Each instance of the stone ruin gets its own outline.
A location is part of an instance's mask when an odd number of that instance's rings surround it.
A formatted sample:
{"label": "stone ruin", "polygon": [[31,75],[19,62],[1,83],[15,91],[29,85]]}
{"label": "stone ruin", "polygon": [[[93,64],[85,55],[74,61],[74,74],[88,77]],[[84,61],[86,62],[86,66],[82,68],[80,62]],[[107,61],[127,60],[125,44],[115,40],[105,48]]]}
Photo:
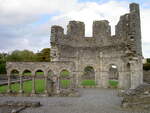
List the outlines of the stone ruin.
{"label": "stone ruin", "polygon": [[124,97],[122,101],[122,107],[124,108],[135,109],[139,109],[150,110],[150,84],[143,84],[134,89],[130,89],[125,92],[124,92],[122,96]]}
{"label": "stone ruin", "polygon": [[[12,90],[11,87],[11,73],[14,69],[19,72],[20,80],[20,89],[19,94],[24,95],[23,86],[23,74],[25,70],[29,70],[32,74],[30,78],[32,81],[32,92],[29,96],[35,96],[36,94],[35,85],[35,81],[38,77],[36,75],[37,70],[41,70],[44,72],[44,76],[39,76],[44,79],[45,83],[44,95],[60,94],[65,90],[61,88],[60,83],[60,74],[62,70],[68,70],[70,73],[69,79],[71,80],[71,84],[67,89],[68,92],[73,90],[78,87],[81,87],[82,75],[84,75],[84,70],[88,65],[94,69],[94,80],[96,83],[96,87],[101,88],[109,88],[109,84],[108,81],[112,78],[110,72],[111,68],[115,66],[117,76],[113,75],[119,83],[117,87],[121,89],[129,89],[129,88],[133,89],[142,84],[143,80],[142,56],[141,41],[141,35],[140,14],[139,5],[133,2],[130,6],[130,12],[120,17],[119,21],[115,28],[115,34],[113,37],[111,34],[111,27],[107,20],[99,20],[93,22],[93,37],[85,37],[85,26],[83,22],[75,21],[70,21],[67,27],[67,34],[64,34],[64,29],[60,26],[55,25],[51,27],[51,35],[50,39],[51,51],[50,55],[51,57],[51,62],[7,62],[7,65],[8,89],[10,95]],[[49,77],[48,75],[49,71],[53,73],[51,77],[49,83]],[[52,84],[53,83],[52,87],[52,91],[48,90],[50,89],[48,83]]]}

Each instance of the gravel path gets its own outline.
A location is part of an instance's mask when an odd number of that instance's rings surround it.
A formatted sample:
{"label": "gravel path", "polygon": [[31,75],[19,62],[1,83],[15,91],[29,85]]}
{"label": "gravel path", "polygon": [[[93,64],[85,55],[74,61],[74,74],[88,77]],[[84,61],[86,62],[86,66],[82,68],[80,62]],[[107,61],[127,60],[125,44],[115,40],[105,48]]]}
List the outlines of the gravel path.
{"label": "gravel path", "polygon": [[117,96],[117,90],[109,89],[79,89],[80,93],[81,93],[81,97],[42,97],[4,97],[0,97],[0,100],[1,102],[11,100],[17,101],[17,100],[21,101],[25,100],[24,101],[30,100],[28,101],[40,101],[42,105],[41,107],[37,108],[28,108],[22,111],[21,113],[150,113],[150,112],[143,112],[145,111],[140,112],[128,110],[124,110],[120,108],[121,100],[121,98]]}

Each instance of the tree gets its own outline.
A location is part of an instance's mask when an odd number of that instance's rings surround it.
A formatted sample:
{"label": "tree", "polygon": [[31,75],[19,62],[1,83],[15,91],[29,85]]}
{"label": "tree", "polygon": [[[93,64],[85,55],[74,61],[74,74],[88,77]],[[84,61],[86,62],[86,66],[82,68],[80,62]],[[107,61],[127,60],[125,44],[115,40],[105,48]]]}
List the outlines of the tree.
{"label": "tree", "polygon": [[39,53],[36,53],[36,61],[45,62],[50,62],[50,48],[46,48],[42,49]]}
{"label": "tree", "polygon": [[36,57],[35,54],[31,51],[27,50],[19,51],[20,50],[17,50],[13,51],[9,56],[8,54],[7,61],[16,62],[27,62],[32,61],[30,62],[36,61]]}
{"label": "tree", "polygon": [[6,58],[7,54],[5,53],[0,53],[0,74],[6,74]]}
{"label": "tree", "polygon": [[150,58],[147,58],[147,63],[150,63]]}

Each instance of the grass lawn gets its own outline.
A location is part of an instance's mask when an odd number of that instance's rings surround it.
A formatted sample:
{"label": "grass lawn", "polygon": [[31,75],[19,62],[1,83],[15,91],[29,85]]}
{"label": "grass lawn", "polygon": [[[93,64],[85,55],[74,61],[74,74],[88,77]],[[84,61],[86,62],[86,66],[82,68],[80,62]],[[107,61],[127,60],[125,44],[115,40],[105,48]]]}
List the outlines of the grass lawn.
{"label": "grass lawn", "polygon": [[96,84],[95,80],[83,80],[81,83],[82,86],[96,86]]}
{"label": "grass lawn", "polygon": [[60,83],[61,87],[64,88],[68,88],[70,86],[71,82],[70,80],[61,80]]}
{"label": "grass lawn", "polygon": [[118,81],[114,80],[109,80],[109,85],[112,87],[117,87],[118,85]]}
{"label": "grass lawn", "polygon": [[[44,80],[35,80],[35,89],[37,93],[42,93],[44,90]],[[31,93],[32,89],[32,81],[27,81],[23,83],[23,86],[24,92],[29,93]],[[16,84],[12,84],[11,87],[12,91],[17,92],[18,92],[20,88],[20,84],[18,83],[14,83]],[[6,85],[4,86],[0,86],[0,93],[2,93],[7,92],[8,86]]]}

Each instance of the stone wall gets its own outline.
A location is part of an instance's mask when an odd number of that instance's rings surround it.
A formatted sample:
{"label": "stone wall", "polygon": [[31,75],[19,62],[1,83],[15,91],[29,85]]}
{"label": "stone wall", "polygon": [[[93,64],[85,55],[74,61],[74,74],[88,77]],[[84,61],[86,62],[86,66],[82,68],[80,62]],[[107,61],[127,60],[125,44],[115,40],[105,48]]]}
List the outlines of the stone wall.
{"label": "stone wall", "polygon": [[140,20],[139,5],[133,2],[130,6],[130,12],[120,17],[120,19],[116,27],[116,34],[113,36],[111,36],[111,27],[107,20],[101,20],[93,22],[93,37],[85,37],[85,26],[83,22],[77,21],[70,21],[67,27],[67,34],[64,34],[62,27],[58,26],[52,26],[51,33],[51,44],[52,46],[51,51],[52,61],[70,61],[74,62],[76,70],[75,71],[76,79],[79,86],[80,84],[80,79],[83,74],[83,71],[86,66],[92,66],[95,71],[95,80],[98,87],[108,87],[109,75],[109,69],[111,64],[117,65],[118,69],[119,77],[119,88],[134,88],[141,84],[143,76],[142,71],[142,63],[141,40],[141,33]]}

